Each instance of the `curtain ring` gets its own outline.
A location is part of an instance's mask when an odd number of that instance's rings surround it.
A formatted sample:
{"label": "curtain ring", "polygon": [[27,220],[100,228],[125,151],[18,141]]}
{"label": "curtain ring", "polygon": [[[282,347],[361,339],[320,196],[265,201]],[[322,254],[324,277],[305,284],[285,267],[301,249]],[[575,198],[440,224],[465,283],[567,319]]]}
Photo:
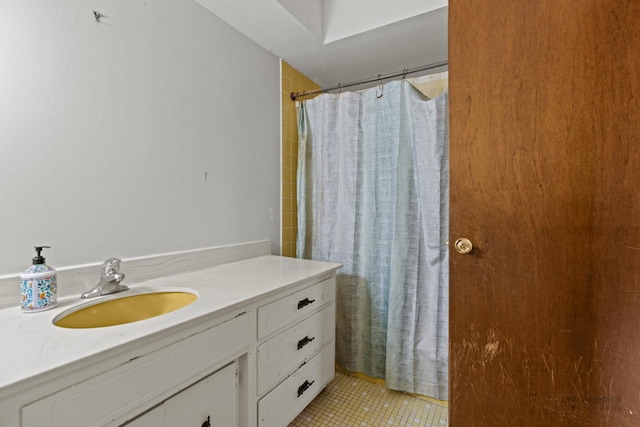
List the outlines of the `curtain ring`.
{"label": "curtain ring", "polygon": [[378,90],[376,87],[376,98],[380,99],[381,98],[383,97],[384,93],[384,87],[382,81],[381,76],[379,73],[378,77],[380,81],[380,94],[378,94]]}

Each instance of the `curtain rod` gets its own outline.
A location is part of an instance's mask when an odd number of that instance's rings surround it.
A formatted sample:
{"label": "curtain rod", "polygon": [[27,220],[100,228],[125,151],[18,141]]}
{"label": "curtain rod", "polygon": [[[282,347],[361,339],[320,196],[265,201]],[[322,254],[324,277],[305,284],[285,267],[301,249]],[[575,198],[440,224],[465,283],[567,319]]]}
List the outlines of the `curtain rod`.
{"label": "curtain rod", "polygon": [[325,88],[301,92],[291,92],[290,97],[294,101],[299,97],[308,96],[354,86],[383,80],[400,76],[404,76],[418,72],[424,71],[443,66],[448,65],[448,60],[442,61],[422,66],[411,69],[407,68],[399,72],[394,73],[367,79],[353,82],[328,88]]}

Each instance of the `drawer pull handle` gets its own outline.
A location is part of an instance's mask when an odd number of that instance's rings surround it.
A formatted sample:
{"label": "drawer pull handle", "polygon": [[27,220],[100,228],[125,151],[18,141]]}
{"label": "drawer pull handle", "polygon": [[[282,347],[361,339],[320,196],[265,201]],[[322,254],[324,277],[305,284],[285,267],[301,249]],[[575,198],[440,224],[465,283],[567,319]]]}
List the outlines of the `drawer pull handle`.
{"label": "drawer pull handle", "polygon": [[307,298],[305,298],[305,299],[298,302],[298,309],[301,309],[306,306],[314,302],[315,302],[315,298],[314,300],[310,300]]}
{"label": "drawer pull handle", "polygon": [[297,396],[300,397],[315,381],[316,380],[309,382],[308,380],[304,380],[306,381],[298,388]]}
{"label": "drawer pull handle", "polygon": [[300,350],[315,339],[315,337],[310,338],[307,336],[304,337],[304,338],[298,341],[297,346],[297,350]]}

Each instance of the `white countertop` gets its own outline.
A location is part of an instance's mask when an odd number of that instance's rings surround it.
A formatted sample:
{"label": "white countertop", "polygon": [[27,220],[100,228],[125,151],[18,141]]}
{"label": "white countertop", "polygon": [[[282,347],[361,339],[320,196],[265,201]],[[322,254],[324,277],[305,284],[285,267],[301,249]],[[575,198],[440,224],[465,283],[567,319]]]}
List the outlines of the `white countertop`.
{"label": "white countertop", "polygon": [[79,295],[59,299],[57,307],[50,310],[37,313],[24,313],[17,307],[0,310],[0,399],[16,390],[44,380],[50,374],[75,362],[97,357],[100,353],[130,344],[145,337],[191,322],[229,312],[242,305],[312,278],[340,268],[340,264],[304,260],[275,256],[262,256],[194,272],[156,279],[131,285],[129,291],[92,300],[116,297],[162,288],[185,288],[194,290],[200,295],[195,302],[174,312],[142,321],[110,327],[87,329],[68,329],[55,326],[52,321],[58,314],[75,306],[94,301],[80,300]]}

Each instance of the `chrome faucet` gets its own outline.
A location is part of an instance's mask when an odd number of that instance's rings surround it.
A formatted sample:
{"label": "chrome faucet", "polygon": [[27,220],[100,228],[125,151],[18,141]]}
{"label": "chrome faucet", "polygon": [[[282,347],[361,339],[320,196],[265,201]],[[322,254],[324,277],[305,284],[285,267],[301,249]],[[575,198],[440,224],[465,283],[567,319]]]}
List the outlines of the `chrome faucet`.
{"label": "chrome faucet", "polygon": [[121,260],[113,257],[105,260],[102,266],[102,272],[100,282],[91,290],[86,292],[81,295],[83,299],[120,292],[130,289],[126,285],[122,285],[120,282],[125,278],[125,274],[119,272]]}

